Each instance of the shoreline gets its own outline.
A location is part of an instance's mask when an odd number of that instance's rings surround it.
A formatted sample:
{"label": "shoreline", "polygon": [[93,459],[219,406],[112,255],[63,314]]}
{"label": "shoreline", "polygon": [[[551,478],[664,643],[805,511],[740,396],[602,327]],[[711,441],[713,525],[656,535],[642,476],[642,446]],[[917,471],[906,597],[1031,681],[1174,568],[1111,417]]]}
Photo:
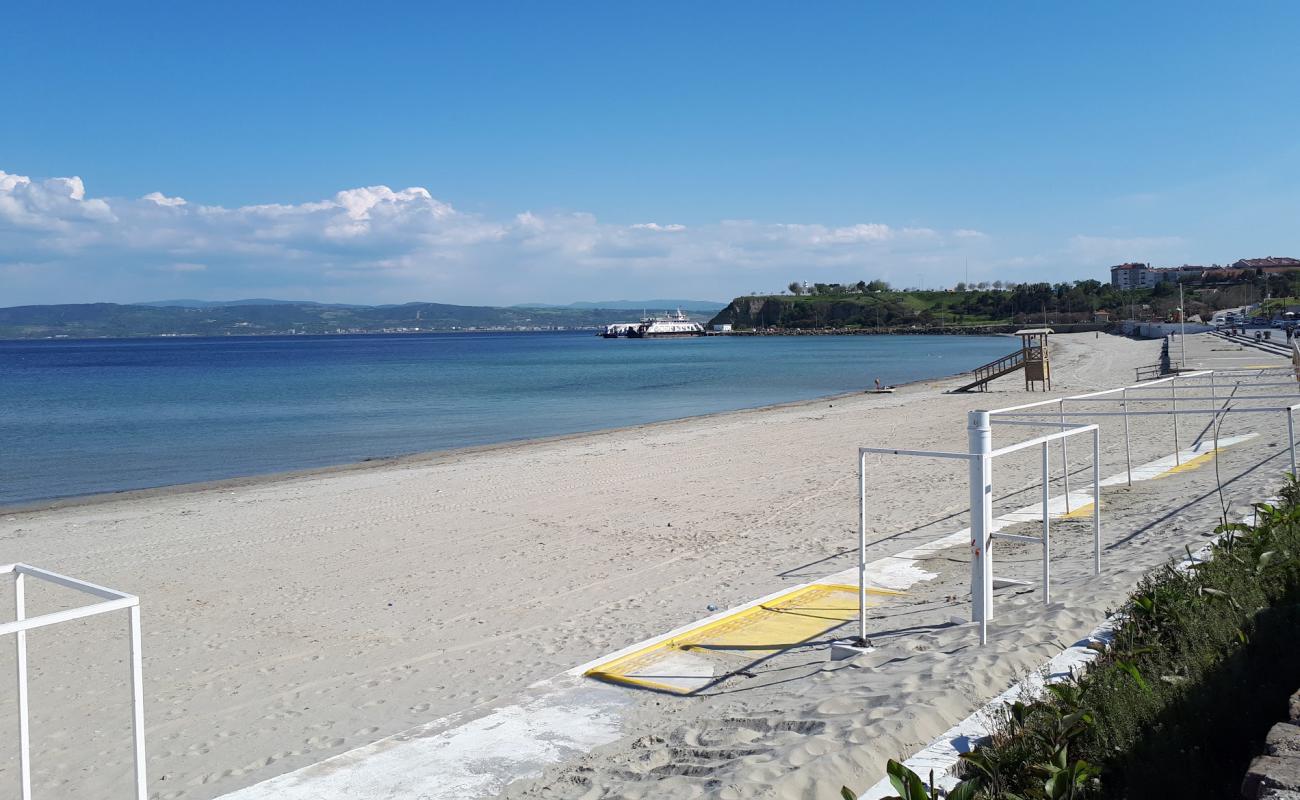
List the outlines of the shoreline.
{"label": "shoreline", "polygon": [[[967,410],[1119,384],[1159,345],[1083,335],[1062,336],[1053,352],[1054,394],[1025,395],[1020,377],[1010,376],[986,394],[945,394],[961,377],[919,380],[891,395],[852,393],[624,428],[227,482],[216,492],[192,484],[66,501],[57,508],[0,515],[0,538],[10,559],[136,594],[141,598],[151,783],[172,800],[208,800],[439,719],[466,719],[509,706],[538,682],[705,616],[710,606],[726,609],[852,566],[857,538],[856,444],[886,444],[941,450],[961,448]],[[62,795],[104,796],[130,773],[130,752],[113,737],[130,710],[122,670],[110,668],[122,647],[119,624],[53,630],[41,637],[43,681],[33,684],[33,730],[94,732],[42,742],[42,764],[87,763],[85,770],[42,772],[38,785]],[[950,533],[970,494],[946,462],[870,460],[868,476],[890,500],[873,505],[868,559],[887,558]],[[618,694],[625,733],[703,728],[734,716],[724,707],[751,697],[759,730],[770,707],[798,716],[805,681],[783,682],[789,665],[708,699],[689,700]],[[919,567],[946,577],[941,584],[920,586],[890,615],[889,630],[907,628],[920,616],[957,614],[950,585],[968,571],[942,552]],[[1037,475],[1037,461],[999,465],[999,490],[1013,503]],[[1164,455],[1165,436],[1134,440],[1135,459]],[[1121,439],[1103,439],[1103,454],[1122,460]],[[865,722],[836,714],[812,725]],[[806,667],[820,675],[820,658]]]}
{"label": "shoreline", "polygon": [[[418,467],[472,455],[519,447],[564,443],[584,438],[618,434],[676,424],[708,420],[772,410],[788,409],[866,394],[870,386],[859,390],[777,403],[570,433],[510,440],[486,444],[373,457],[335,464],[244,475],[204,481],[192,481],[149,487],[67,496],[14,504],[0,504],[0,515],[11,516],[85,506],[96,506],[118,501],[165,498],[194,493],[243,488],[388,467]],[[893,388],[904,389],[926,383],[952,381],[974,373],[974,369],[893,384]],[[979,334],[989,336],[1007,336],[1007,334]]]}

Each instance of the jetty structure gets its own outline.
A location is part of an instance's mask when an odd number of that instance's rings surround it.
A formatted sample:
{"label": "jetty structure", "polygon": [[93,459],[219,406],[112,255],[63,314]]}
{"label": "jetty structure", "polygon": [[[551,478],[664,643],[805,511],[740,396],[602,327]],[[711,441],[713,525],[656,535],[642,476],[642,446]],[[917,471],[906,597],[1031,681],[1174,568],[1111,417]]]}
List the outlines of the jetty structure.
{"label": "jetty structure", "polygon": [[975,391],[987,391],[988,384],[998,378],[1023,369],[1026,391],[1051,391],[1051,375],[1047,337],[1054,332],[1050,327],[1018,330],[1014,335],[1020,337],[1022,344],[1020,350],[976,368],[973,372],[974,380],[952,391],[956,393]]}

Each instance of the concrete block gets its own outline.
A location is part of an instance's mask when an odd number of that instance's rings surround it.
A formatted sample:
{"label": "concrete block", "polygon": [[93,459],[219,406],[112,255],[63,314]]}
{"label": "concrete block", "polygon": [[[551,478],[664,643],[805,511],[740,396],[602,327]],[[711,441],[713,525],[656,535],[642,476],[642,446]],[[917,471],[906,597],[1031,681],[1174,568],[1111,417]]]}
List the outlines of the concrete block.
{"label": "concrete block", "polygon": [[1293,791],[1300,791],[1300,759],[1264,755],[1254,758],[1242,783],[1241,797],[1253,799],[1261,797],[1265,790],[1278,789]]}
{"label": "concrete block", "polygon": [[1289,758],[1300,758],[1300,726],[1288,723],[1276,723],[1266,736],[1264,754],[1271,756]]}
{"label": "concrete block", "polygon": [[860,644],[858,640],[840,640],[831,642],[830,655],[830,661],[838,661],[855,657],[867,652],[874,650],[874,648]]}

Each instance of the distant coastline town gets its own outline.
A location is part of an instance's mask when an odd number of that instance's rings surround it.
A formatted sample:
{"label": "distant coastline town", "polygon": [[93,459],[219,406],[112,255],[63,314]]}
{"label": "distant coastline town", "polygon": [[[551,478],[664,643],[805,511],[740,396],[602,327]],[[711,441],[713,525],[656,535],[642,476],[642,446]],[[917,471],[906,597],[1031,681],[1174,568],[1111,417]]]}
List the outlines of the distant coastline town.
{"label": "distant coastline town", "polygon": [[1086,279],[1066,282],[963,281],[942,289],[897,288],[880,279],[840,283],[792,281],[780,292],[736,297],[729,304],[694,302],[685,310],[650,306],[639,314],[627,307],[602,308],[589,305],[492,307],[426,303],[373,306],[258,300],[217,303],[198,301],[132,304],[101,303],[0,307],[0,339],[409,334],[452,332],[624,331],[642,322],[678,313],[690,329],[709,334],[760,335],[907,333],[1001,333],[1029,324],[1072,326],[1066,330],[1093,330],[1122,324],[1126,333],[1143,324],[1210,321],[1218,310],[1250,307],[1267,317],[1300,312],[1300,258],[1270,257],[1241,259],[1230,264],[1159,266],[1132,261],[1109,267],[1109,280]]}

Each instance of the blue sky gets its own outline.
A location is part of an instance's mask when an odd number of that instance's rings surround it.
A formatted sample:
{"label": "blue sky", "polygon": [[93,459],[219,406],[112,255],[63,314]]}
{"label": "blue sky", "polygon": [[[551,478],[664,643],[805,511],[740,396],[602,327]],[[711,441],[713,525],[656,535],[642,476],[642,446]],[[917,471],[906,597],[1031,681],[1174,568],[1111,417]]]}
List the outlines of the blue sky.
{"label": "blue sky", "polygon": [[945,285],[964,278],[1021,280],[1105,277],[1105,266],[1125,260],[1204,263],[1267,255],[1298,255],[1300,144],[1299,5],[1229,4],[515,3],[15,4],[7,9],[0,68],[0,304],[266,295],[327,300],[497,303],[650,296],[718,298],[780,288],[791,279],[836,280],[882,277],[898,285]]}

